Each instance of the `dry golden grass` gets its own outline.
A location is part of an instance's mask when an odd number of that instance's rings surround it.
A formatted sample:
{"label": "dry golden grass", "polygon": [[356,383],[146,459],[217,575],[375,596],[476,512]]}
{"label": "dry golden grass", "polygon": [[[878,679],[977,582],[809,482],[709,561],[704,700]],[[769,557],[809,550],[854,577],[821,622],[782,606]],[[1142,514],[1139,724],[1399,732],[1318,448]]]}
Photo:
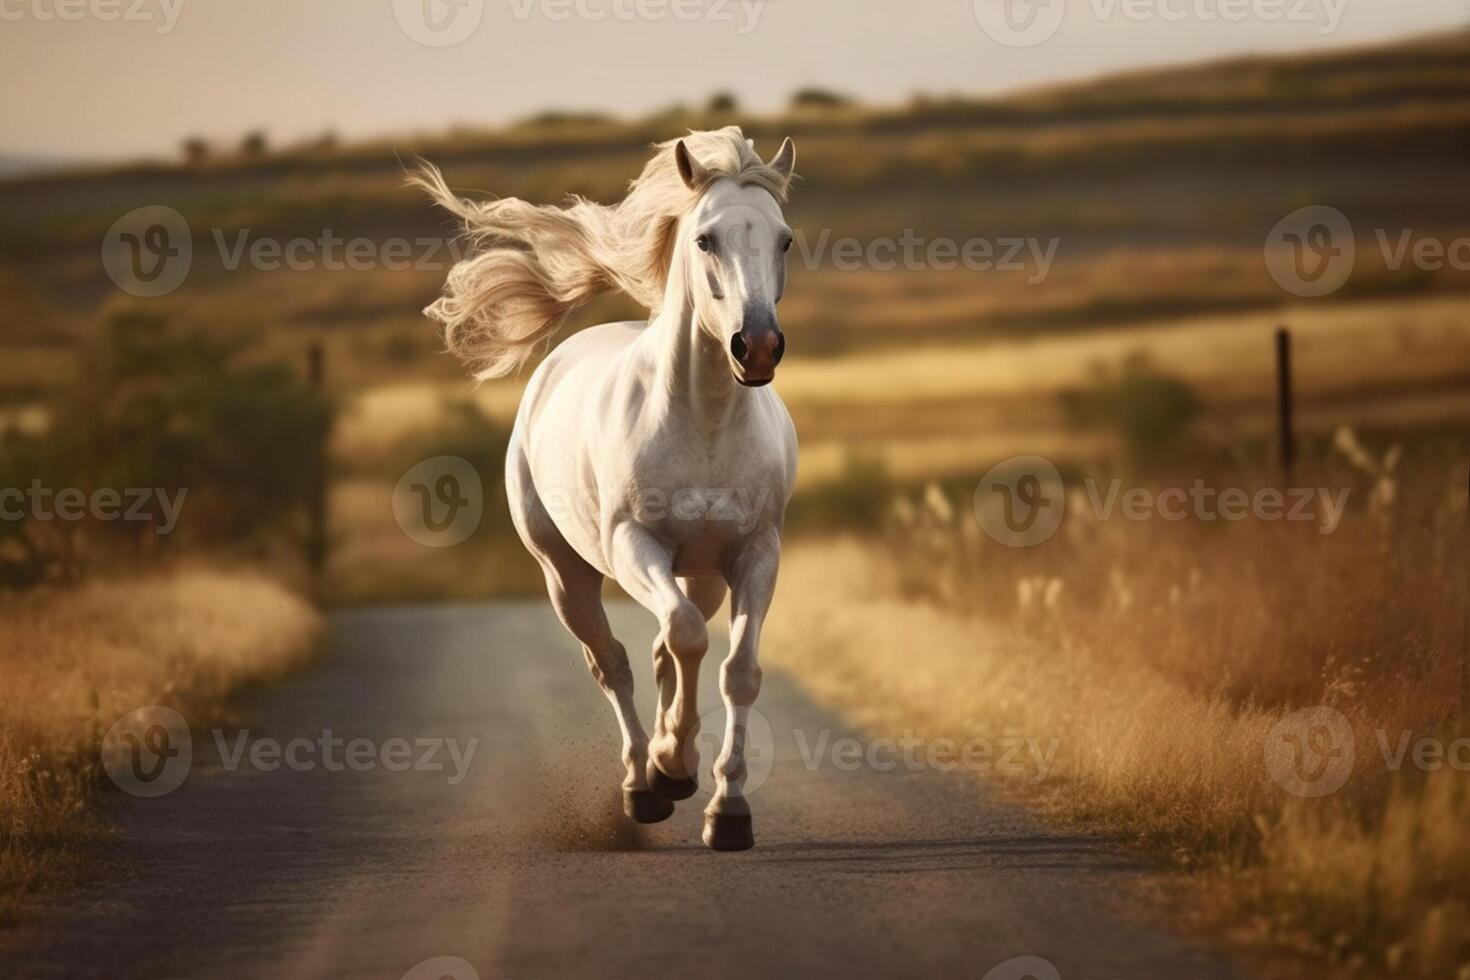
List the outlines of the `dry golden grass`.
{"label": "dry golden grass", "polygon": [[163,703],[192,718],[208,717],[240,686],[282,674],[301,662],[317,638],[321,622],[313,608],[269,580],[250,574],[184,571],[135,581],[102,582],[0,601],[0,836],[0,924],[25,914],[44,896],[91,873],[98,861],[98,845],[108,834],[93,805],[104,782],[98,764],[102,736],[114,721],[139,707]]}
{"label": "dry golden grass", "polygon": [[790,405],[859,401],[893,405],[980,395],[993,397],[1049,394],[1086,382],[1097,365],[1115,366],[1131,353],[1144,353],[1155,367],[1197,385],[1205,396],[1218,401],[1266,395],[1274,383],[1274,329],[1288,323],[1294,332],[1299,394],[1308,398],[1359,390],[1366,385],[1385,388],[1462,378],[1465,352],[1470,349],[1470,313],[1462,297],[1371,301],[1345,305],[1306,304],[1273,311],[1199,316],[1142,327],[1091,330],[1084,334],[1052,334],[980,344],[926,345],[903,351],[868,352],[829,359],[792,358],[782,366],[777,384]]}
{"label": "dry golden grass", "polygon": [[393,383],[372,388],[353,400],[334,427],[331,450],[335,458],[348,465],[380,458],[390,454],[408,440],[432,436],[436,429],[443,426],[448,406],[456,399],[471,399],[490,419],[507,428],[512,424],[524,385],[524,379],[499,380],[474,387],[468,379],[439,383],[424,381]]}
{"label": "dry golden grass", "polygon": [[[370,476],[336,481],[329,504],[337,547],[333,550],[328,577],[331,602],[354,603],[469,600],[512,595],[544,595],[544,581],[539,569],[515,535],[502,499],[491,490],[479,529],[466,540],[452,547],[436,548],[415,541],[396,522],[392,508],[394,480]],[[498,461],[489,461],[481,469],[487,476],[498,471]]]}
{"label": "dry golden grass", "polygon": [[[1099,367],[1113,368],[1140,354],[1156,369],[1192,383],[1211,409],[1226,412],[1206,420],[1206,433],[1220,443],[1270,432],[1274,376],[1274,330],[1284,322],[1293,329],[1297,387],[1303,431],[1329,431],[1339,423],[1431,423],[1470,415],[1465,394],[1452,386],[1465,379],[1470,356],[1470,309],[1459,297],[1422,297],[1336,305],[1306,304],[1280,311],[1197,316],[1150,325],[967,343],[937,343],[900,351],[862,352],[828,358],[792,356],[782,366],[776,386],[794,415],[802,442],[800,481],[804,488],[836,476],[853,452],[882,462],[899,481],[973,471],[976,460],[1029,452],[1085,457],[1110,447],[1105,437],[1066,429],[1055,397],[1064,390],[1087,383]],[[510,426],[525,379],[511,379],[474,387],[466,380],[397,382],[369,388],[349,404],[333,435],[333,455],[349,469],[383,457],[410,439],[432,437],[455,398],[470,397],[493,421]],[[883,305],[875,293],[854,304],[860,310]],[[1333,400],[1353,396],[1351,406]]]}
{"label": "dry golden grass", "polygon": [[[1462,454],[1435,449],[1395,477],[1383,473],[1382,446],[1359,462],[1320,460],[1306,484],[1353,488],[1352,504],[1336,531],[1319,535],[1320,524],[1099,521],[1072,499],[1062,531],[1039,548],[1008,550],[984,537],[964,501],[947,500],[937,488],[896,508],[893,535],[805,544],[789,549],[763,656],[798,674],[817,696],[877,732],[956,738],[1019,735],[1060,742],[1049,778],[1038,785],[1016,780],[1014,788],[1058,818],[1125,836],[1203,877],[1198,893],[1215,895],[1222,924],[1260,923],[1252,934],[1334,962],[1382,972],[1441,977],[1470,974],[1470,771],[1390,769],[1380,752],[1380,732],[1395,744],[1404,730],[1451,745],[1456,733],[1465,575],[1466,469]],[[1325,704],[1342,712],[1353,730],[1357,761],[1343,787],[1321,799],[1295,798],[1274,781],[1265,761],[1273,725],[1299,708]],[[1268,479],[1212,474],[1210,486],[1265,486]]]}

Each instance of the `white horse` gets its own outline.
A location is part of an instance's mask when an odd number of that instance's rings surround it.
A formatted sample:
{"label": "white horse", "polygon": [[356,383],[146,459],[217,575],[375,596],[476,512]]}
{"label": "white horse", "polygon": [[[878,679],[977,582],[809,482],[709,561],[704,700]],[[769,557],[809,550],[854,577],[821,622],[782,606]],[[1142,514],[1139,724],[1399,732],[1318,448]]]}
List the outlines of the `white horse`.
{"label": "white horse", "polygon": [[[591,672],[613,705],[622,733],[625,813],[642,824],[664,820],[697,789],[697,674],[708,645],[707,623],[731,591],[730,653],[721,666],[720,685],[727,712],[722,749],[713,767],[714,793],[705,813],[703,841],[718,851],[752,847],[751,810],[743,791],[746,724],[762,682],[757,645],[776,582],[781,531],[798,461],[794,426],[770,383],[786,346],[775,313],[785,285],[785,255],[793,237],[781,215],[796,156],[789,138],[766,164],[736,126],[662,143],[621,203],[611,208],[576,198],[565,208],[535,206],[513,198],[477,204],[457,197],[428,164],[414,181],[461,220],[481,248],[450,271],[444,295],[425,312],[443,324],[448,346],[483,379],[511,373],[549,339],[576,304],[617,287],[651,310],[651,319],[587,328],[556,348],[533,373],[518,410],[505,467],[514,526],[544,572],[550,599],[565,626],[581,643]],[[652,740],[639,722],[626,650],[612,634],[600,598],[607,575],[659,619],[652,659],[659,692]]]}

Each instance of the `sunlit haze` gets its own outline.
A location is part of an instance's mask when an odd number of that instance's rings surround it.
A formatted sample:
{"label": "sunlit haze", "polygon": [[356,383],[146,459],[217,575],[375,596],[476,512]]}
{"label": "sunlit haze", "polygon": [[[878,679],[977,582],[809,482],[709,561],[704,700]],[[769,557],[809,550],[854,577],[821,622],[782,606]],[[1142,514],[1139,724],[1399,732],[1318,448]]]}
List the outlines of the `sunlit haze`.
{"label": "sunlit haze", "polygon": [[1327,49],[1467,23],[1465,0],[1238,0],[1261,12],[1233,21],[1220,16],[1220,0],[1166,0],[1142,5],[1114,0],[1071,0],[1056,35],[1032,47],[1007,47],[982,31],[976,9],[992,0],[919,0],[915,2],[762,0],[486,0],[475,29],[456,46],[437,47],[417,42],[399,23],[416,8],[443,18],[477,13],[474,0],[399,0],[263,0],[241,3],[166,0],[0,0],[0,154],[65,158],[170,156],[187,136],[230,140],[259,127],[277,144],[332,130],[346,138],[442,130],[453,125],[492,125],[548,109],[592,110],[631,115],[729,90],[751,111],[776,110],[800,86],[817,85],[883,104],[921,92],[987,94],[1135,67],[1243,53]]}

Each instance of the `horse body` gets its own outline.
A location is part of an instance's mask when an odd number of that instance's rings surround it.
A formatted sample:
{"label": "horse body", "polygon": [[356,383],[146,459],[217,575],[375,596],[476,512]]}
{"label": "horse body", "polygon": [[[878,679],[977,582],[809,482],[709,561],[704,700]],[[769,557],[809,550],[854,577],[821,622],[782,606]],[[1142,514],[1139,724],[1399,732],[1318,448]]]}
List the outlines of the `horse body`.
{"label": "horse body", "polygon": [[[741,390],[712,376],[723,390],[703,401],[689,396],[693,392],[660,387],[670,332],[693,329],[672,319],[668,322],[624,322],[588,328],[556,348],[532,375],[518,413],[508,452],[508,472],[523,464],[532,478],[525,490],[537,493],[559,531],[578,556],[605,576],[614,577],[612,543],[617,527],[630,519],[652,530],[673,549],[673,571],[679,575],[713,575],[725,572],[724,559],[748,535],[779,522],[795,476],[797,437],[786,408],[772,388]],[[513,514],[523,510],[512,498]]]}
{"label": "horse body", "polygon": [[[731,650],[719,669],[726,721],[702,838],[716,850],[740,850],[754,843],[749,805],[743,793],[746,719],[760,687],[759,634],[774,591],[785,507],[796,475],[795,427],[770,383],[786,345],[774,312],[785,286],[785,251],[792,239],[779,211],[795,158],[789,139],[769,164],[762,163],[736,128],[663,144],[621,205],[611,209],[581,201],[564,210],[533,207],[512,199],[481,206],[458,200],[433,171],[419,182],[464,219],[470,233],[520,242],[517,248],[492,248],[453,269],[445,296],[428,311],[445,323],[450,346],[490,377],[515,368],[530,346],[547,338],[575,303],[611,283],[648,303],[656,314],[648,321],[607,324],[585,330],[553,350],[533,374],[518,412],[506,459],[508,499],[517,532],[543,569],[551,602],[568,630],[581,642],[590,670],[612,704],[622,733],[624,811],[640,823],[666,819],[696,788],[697,676],[708,645],[707,622],[730,594]],[[626,651],[610,631],[600,592],[607,576],[659,619],[653,653],[658,699],[651,739],[638,718]]]}

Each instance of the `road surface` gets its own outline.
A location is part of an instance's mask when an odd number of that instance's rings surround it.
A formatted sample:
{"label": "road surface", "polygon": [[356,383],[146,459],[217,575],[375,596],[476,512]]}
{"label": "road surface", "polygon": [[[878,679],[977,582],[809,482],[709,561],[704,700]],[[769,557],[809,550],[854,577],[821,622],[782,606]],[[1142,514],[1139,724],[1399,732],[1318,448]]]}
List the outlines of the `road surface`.
{"label": "road surface", "polygon": [[[768,669],[759,707],[773,727],[774,766],[753,795],[757,848],[743,853],[710,853],[698,841],[706,786],[663,824],[634,827],[621,816],[619,747],[612,713],[544,601],[342,612],[332,616],[332,648],[308,671],[242,708],[251,733],[224,732],[225,756],[263,740],[365,739],[380,750],[392,739],[480,740],[458,782],[447,749],[436,754],[442,770],[391,771],[387,755],[356,757],[356,769],[302,749],[293,767],[224,766],[212,731],[196,731],[190,775],[180,789],[152,800],[115,795],[110,805],[124,832],[124,872],[81,893],[68,912],[32,931],[20,951],[0,956],[0,976],[400,978],[427,959],[456,980],[780,976],[1222,980],[1239,975],[1226,959],[1145,924],[1132,900],[1142,872],[1109,843],[1051,830],[1019,808],[1000,803],[973,774],[805,763],[824,729],[830,741],[859,735],[805,698],[792,680]],[[640,705],[654,701],[647,658],[653,622],[636,607],[615,605],[611,616],[637,667]],[[701,708],[717,707],[713,662],[705,662]]]}

